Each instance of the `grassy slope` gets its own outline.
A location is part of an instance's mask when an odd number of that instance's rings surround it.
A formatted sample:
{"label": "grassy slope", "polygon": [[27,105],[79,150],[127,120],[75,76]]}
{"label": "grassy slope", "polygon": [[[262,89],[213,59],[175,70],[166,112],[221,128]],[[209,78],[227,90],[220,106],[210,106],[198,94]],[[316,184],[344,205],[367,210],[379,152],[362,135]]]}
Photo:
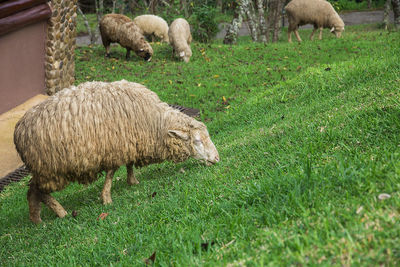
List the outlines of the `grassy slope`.
{"label": "grassy slope", "polygon": [[[323,41],[305,42],[300,45],[283,43],[266,45],[254,44],[243,38],[239,45],[231,47],[216,43],[209,46],[195,43],[193,47],[194,55],[190,64],[173,61],[169,46],[154,44],[154,60],[147,64],[135,57],[129,61],[123,60],[124,50],[113,47],[113,59],[103,59],[104,49],[99,47],[77,49],[77,82],[95,79],[110,81],[122,79],[143,83],[158,94],[163,101],[199,108],[222,158],[221,164],[207,168],[192,160],[179,164],[166,163],[142,168],[136,172],[141,184],[130,188],[125,184],[126,171],[121,167],[113,186],[113,205],[102,206],[98,197],[104,178],[87,187],[75,184],[54,195],[68,211],[77,210],[79,216],[57,219],[47,208],[43,208],[43,224],[34,227],[28,220],[28,210],[25,198],[27,180],[7,188],[0,196],[0,260],[4,265],[23,264],[107,264],[140,265],[156,250],[156,263],[160,265],[199,265],[212,266],[216,264],[277,265],[319,263],[345,265],[361,262],[365,265],[399,264],[400,254],[399,197],[400,153],[400,92],[399,33],[364,32],[362,28],[348,28],[342,40],[325,36]],[[391,194],[392,198],[382,201],[377,196],[383,192]],[[95,220],[102,211],[110,214],[104,221]]]}

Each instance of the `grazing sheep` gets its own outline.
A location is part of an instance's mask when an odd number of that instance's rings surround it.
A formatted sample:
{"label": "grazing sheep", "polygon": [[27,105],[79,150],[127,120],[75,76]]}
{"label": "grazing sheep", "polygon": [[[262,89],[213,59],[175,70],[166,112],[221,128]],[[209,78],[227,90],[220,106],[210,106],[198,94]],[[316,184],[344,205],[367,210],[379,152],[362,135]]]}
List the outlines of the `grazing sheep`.
{"label": "grazing sheep", "polygon": [[118,43],[127,50],[126,59],[129,59],[130,55],[130,51],[132,50],[140,57],[147,61],[150,61],[153,54],[153,50],[149,43],[145,40],[144,36],[140,33],[140,29],[127,17],[123,15],[119,14],[109,14],[102,17],[99,24],[99,27],[103,44],[106,50],[106,56],[110,57],[110,44],[114,42]]}
{"label": "grazing sheep", "polygon": [[99,172],[106,171],[106,177],[101,196],[104,205],[112,202],[110,190],[114,173],[121,165],[127,165],[128,174],[127,180],[128,184],[138,183],[132,171],[133,166],[140,167],[165,161],[181,162],[191,157],[210,165],[219,161],[219,156],[204,124],[161,102],[157,95],[142,85],[124,80],[110,83],[102,82],[88,82],[62,90],[26,112],[15,127],[14,142],[20,157],[32,174],[30,185],[27,195],[30,217],[33,222],[40,223],[41,201],[56,213],[58,217],[64,217],[67,213],[64,209],[49,193],[61,190],[71,182],[87,184],[99,179]]}
{"label": "grazing sheep", "polygon": [[319,39],[322,40],[322,32],[323,28],[331,28],[330,32],[334,33],[338,38],[344,30],[344,23],[343,21],[334,9],[330,3],[324,0],[293,0],[286,5],[285,10],[288,17],[289,24],[288,29],[288,41],[291,42],[291,33],[294,31],[296,37],[299,42],[302,42],[298,32],[298,27],[302,25],[309,24],[313,24],[314,26],[313,32],[311,34],[310,39],[312,40],[315,32],[319,27]]}
{"label": "grazing sheep", "polygon": [[185,19],[179,18],[171,23],[168,34],[169,36],[169,41],[173,48],[173,54],[184,60],[185,62],[189,62],[191,55],[192,57],[192,52],[190,46],[191,40],[192,42],[192,37],[190,31],[190,27],[188,23]]}
{"label": "grazing sheep", "polygon": [[150,34],[153,38],[155,36],[159,38],[164,42],[169,43],[168,30],[168,25],[166,21],[162,18],[158,16],[154,15],[142,15],[135,17],[133,21],[140,29],[142,34],[146,36],[150,36]]}

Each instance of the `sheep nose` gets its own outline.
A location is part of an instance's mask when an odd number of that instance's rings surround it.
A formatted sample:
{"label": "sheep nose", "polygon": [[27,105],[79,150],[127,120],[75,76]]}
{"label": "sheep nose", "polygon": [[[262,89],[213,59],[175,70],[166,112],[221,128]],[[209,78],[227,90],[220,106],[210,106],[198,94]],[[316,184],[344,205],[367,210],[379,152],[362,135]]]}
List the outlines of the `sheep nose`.
{"label": "sheep nose", "polygon": [[219,162],[220,160],[219,156],[217,155],[216,155],[214,160],[215,162]]}

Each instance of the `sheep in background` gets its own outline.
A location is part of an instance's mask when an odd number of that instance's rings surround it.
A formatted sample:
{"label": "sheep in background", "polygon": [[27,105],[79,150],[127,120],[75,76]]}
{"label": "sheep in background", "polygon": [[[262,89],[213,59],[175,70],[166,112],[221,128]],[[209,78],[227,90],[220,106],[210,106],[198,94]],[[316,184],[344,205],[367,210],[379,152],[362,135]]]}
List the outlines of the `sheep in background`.
{"label": "sheep in background", "polygon": [[192,36],[191,36],[189,23],[185,19],[179,18],[172,22],[169,28],[169,32],[168,32],[170,44],[172,45],[173,49],[173,54],[184,60],[185,62],[189,62],[191,55],[192,57],[192,52],[190,46],[192,40]]}
{"label": "sheep in background", "polygon": [[331,28],[330,32],[335,34],[339,38],[344,30],[344,23],[343,21],[334,9],[330,3],[324,0],[293,0],[287,4],[285,8],[289,23],[288,30],[288,41],[291,42],[291,33],[294,31],[296,37],[299,42],[302,42],[298,32],[298,27],[302,25],[309,24],[313,24],[314,26],[313,32],[311,34],[310,38],[312,41],[315,31],[319,28],[320,30],[319,35],[319,39],[322,40],[322,32],[323,28]]}
{"label": "sheep in background", "polygon": [[147,61],[150,61],[153,54],[153,50],[149,43],[145,40],[144,36],[140,33],[140,29],[127,17],[123,15],[119,14],[109,14],[102,17],[99,24],[99,27],[103,44],[106,50],[106,56],[109,56],[110,50],[110,44],[114,42],[118,43],[127,50],[126,59],[129,59],[130,55],[130,51],[132,50],[140,57]]}
{"label": "sheep in background", "polygon": [[210,165],[219,161],[219,156],[204,124],[161,102],[157,95],[142,85],[124,80],[110,83],[102,82],[88,82],[62,90],[26,112],[17,124],[14,133],[14,142],[20,157],[32,174],[30,185],[27,195],[30,217],[33,222],[40,223],[41,201],[62,218],[68,213],[49,193],[61,190],[71,182],[89,184],[98,179],[100,171],[106,171],[106,177],[101,196],[104,205],[112,202],[110,190],[114,173],[121,165],[127,165],[128,173],[128,184],[138,183],[133,173],[132,166],[140,167],[165,161],[181,162],[191,157]]}
{"label": "sheep in background", "polygon": [[[142,34],[146,36],[152,36],[152,38],[155,36],[159,38],[164,42],[169,43],[168,30],[168,25],[166,21],[162,18],[158,16],[154,15],[142,15],[135,17],[133,21],[140,29]],[[152,41],[154,41],[153,38]]]}

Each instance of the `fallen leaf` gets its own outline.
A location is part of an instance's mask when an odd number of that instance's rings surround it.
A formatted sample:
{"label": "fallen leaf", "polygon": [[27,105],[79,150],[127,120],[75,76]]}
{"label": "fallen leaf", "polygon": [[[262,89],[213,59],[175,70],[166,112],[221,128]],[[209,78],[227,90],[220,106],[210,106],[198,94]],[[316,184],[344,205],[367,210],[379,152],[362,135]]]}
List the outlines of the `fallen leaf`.
{"label": "fallen leaf", "polygon": [[388,199],[391,197],[390,195],[386,193],[383,193],[379,195],[378,198],[379,200],[383,200]]}
{"label": "fallen leaf", "polygon": [[143,260],[146,265],[153,265],[151,264],[155,262],[156,255],[156,251],[154,251],[152,255],[148,258],[146,260],[146,258]]}
{"label": "fallen leaf", "polygon": [[172,84],[172,80],[168,80],[169,84]]}
{"label": "fallen leaf", "polygon": [[226,102],[226,100],[225,96],[222,96],[223,103],[224,102]]}
{"label": "fallen leaf", "polygon": [[151,196],[153,199],[157,194],[157,192],[153,192]]}
{"label": "fallen leaf", "polygon": [[296,69],[296,71],[300,71],[302,67],[300,66],[299,65]]}
{"label": "fallen leaf", "polygon": [[361,206],[357,209],[356,214],[360,214],[362,212],[363,208],[363,206]]}
{"label": "fallen leaf", "polygon": [[98,216],[97,220],[100,220],[98,219],[104,220],[108,215],[108,213],[102,213]]}
{"label": "fallen leaf", "polygon": [[72,211],[72,216],[75,217],[78,215],[78,212],[75,210]]}
{"label": "fallen leaf", "polygon": [[182,167],[179,171],[182,173],[185,173],[184,167],[183,169]]}
{"label": "fallen leaf", "polygon": [[217,78],[221,77],[217,74],[212,77]]}

